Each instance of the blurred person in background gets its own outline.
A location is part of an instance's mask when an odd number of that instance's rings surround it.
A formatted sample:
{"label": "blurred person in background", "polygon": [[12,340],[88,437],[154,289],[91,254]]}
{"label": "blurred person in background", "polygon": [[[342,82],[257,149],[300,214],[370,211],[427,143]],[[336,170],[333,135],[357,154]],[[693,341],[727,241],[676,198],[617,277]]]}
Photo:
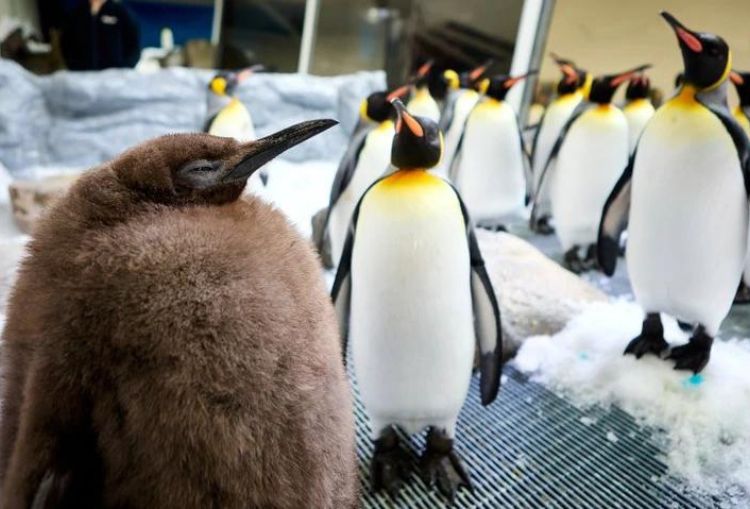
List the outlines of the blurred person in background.
{"label": "blurred person in background", "polygon": [[138,26],[133,16],[125,6],[114,0],[88,0],[80,3],[68,14],[62,28],[61,41],[63,53],[67,66],[71,70],[98,70],[116,67],[133,67],[138,61],[140,54],[139,33]]}

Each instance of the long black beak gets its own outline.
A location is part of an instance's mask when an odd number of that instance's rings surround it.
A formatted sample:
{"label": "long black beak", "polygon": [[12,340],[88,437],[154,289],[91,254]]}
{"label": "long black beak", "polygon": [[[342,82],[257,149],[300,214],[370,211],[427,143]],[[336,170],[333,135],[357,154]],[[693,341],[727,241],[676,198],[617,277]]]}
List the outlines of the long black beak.
{"label": "long black beak", "polygon": [[681,45],[688,48],[695,53],[700,53],[702,50],[702,44],[698,36],[692,31],[686,27],[672,15],[666,11],[661,11],[661,15],[673,29],[679,40]]}
{"label": "long black beak", "polygon": [[336,120],[326,119],[320,119],[300,123],[244,145],[247,151],[241,161],[221,180],[225,182],[245,180],[256,170],[285,151],[322,132],[338,124]]}

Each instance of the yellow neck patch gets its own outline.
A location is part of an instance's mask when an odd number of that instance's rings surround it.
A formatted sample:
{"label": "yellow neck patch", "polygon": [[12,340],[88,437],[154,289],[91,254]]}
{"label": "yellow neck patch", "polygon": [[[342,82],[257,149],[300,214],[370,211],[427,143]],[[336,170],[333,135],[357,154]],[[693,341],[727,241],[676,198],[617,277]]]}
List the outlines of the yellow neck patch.
{"label": "yellow neck patch", "polygon": [[399,170],[380,182],[379,186],[390,191],[407,191],[416,188],[443,186],[446,183],[441,179],[423,169],[409,169],[407,170]]}
{"label": "yellow neck patch", "polygon": [[700,105],[699,104],[695,97],[696,93],[696,89],[690,85],[683,85],[677,95],[668,101],[667,105],[685,108],[692,108]]}

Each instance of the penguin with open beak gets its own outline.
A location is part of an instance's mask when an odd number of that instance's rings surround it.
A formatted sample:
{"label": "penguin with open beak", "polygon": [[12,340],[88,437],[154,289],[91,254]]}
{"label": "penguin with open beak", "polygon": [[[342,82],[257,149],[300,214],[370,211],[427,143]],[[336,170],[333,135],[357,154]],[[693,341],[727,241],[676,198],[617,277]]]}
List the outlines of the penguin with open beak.
{"label": "penguin with open beak", "polygon": [[537,204],[537,214],[534,220],[530,222],[530,229],[540,234],[547,235],[554,233],[552,225],[551,207],[549,194],[550,186],[540,189],[540,179],[553,147],[566,123],[576,111],[580,104],[587,98],[591,82],[591,75],[586,71],[576,66],[574,62],[551,53],[551,57],[559,68],[562,75],[557,86],[557,95],[547,107],[534,137],[531,152],[531,164],[533,177],[532,196]]}
{"label": "penguin with open beak", "polygon": [[480,353],[481,403],[488,406],[499,393],[501,369],[501,335],[499,307],[467,213],[457,192],[448,182],[427,171],[439,162],[443,145],[437,123],[423,117],[413,116],[397,98],[393,103],[398,113],[390,158],[397,171],[380,179],[364,194],[355,211],[332,291],[344,339],[351,344],[351,356],[360,393],[370,420],[375,449],[371,465],[373,488],[398,493],[410,460],[395,431],[394,425],[413,435],[428,427],[427,445],[420,461],[421,476],[451,499],[459,487],[471,485],[469,477],[453,447],[457,419],[469,388],[476,344]]}
{"label": "penguin with open beak", "polygon": [[204,134],[176,134],[150,140],[85,173],[37,226],[9,303],[0,356],[3,389],[0,425],[1,506],[5,509],[37,507],[137,507],[141,508],[356,507],[359,498],[351,396],[341,361],[336,319],[313,251],[282,214],[255,196],[240,197],[248,180],[261,166],[288,149],[334,126],[336,121],[316,119],[248,143]]}
{"label": "penguin with open beak", "polygon": [[[616,74],[600,76],[593,80],[588,101],[571,117],[563,128],[551,152],[545,168],[540,178],[540,191],[551,181],[549,192],[556,233],[565,253],[563,262],[566,267],[576,273],[596,268],[596,241],[601,210],[628,159],[628,122],[622,111],[611,102],[618,87],[651,65],[643,65],[636,68]],[[532,212],[533,222],[539,215],[541,191],[537,196]]]}
{"label": "penguin with open beak", "polygon": [[[685,74],[676,95],[659,108],[646,126],[630,159],[603,209],[599,232],[598,259],[606,274],[611,275],[616,266],[620,236],[624,229],[628,229],[627,267],[635,298],[646,313],[641,333],[629,343],[624,352],[639,358],[648,353],[675,360],[674,368],[700,372],[709,360],[713,340],[730,309],[744,268],[747,253],[749,172],[750,149],[747,137],[727,108],[727,79],[731,70],[731,52],[726,42],[715,34],[691,30],[666,11],[662,15],[674,33],[682,55]],[[664,337],[660,313],[666,313],[694,327],[688,344],[670,348]]]}

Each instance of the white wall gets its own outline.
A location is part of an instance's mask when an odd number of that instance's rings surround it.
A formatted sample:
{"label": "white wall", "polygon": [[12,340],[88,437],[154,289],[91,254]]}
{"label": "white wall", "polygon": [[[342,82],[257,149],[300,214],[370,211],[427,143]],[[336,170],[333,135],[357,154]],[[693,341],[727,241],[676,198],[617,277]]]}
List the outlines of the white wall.
{"label": "white wall", "polygon": [[[659,10],[667,10],[692,30],[716,32],[727,41],[732,49],[735,69],[750,70],[750,0],[616,0],[557,0],[546,49],[575,60],[577,64],[596,74],[616,72],[644,63],[655,65],[649,72],[653,83],[664,91],[667,98],[671,94],[674,77],[681,68],[681,56],[673,32],[659,14]],[[542,69],[542,80],[558,80],[558,70],[545,54]]]}

